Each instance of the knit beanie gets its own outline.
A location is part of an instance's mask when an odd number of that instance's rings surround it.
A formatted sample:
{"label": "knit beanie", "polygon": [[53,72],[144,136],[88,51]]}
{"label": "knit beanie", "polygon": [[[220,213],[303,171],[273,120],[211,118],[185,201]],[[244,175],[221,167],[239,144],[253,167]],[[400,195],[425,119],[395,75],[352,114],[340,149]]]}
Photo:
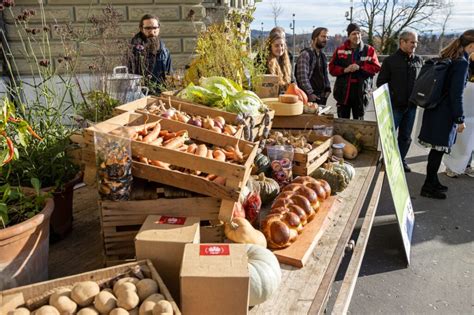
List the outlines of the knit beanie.
{"label": "knit beanie", "polygon": [[347,30],[348,36],[354,31],[359,31],[359,32],[361,31],[359,25],[356,24],[356,23],[352,23],[348,25]]}

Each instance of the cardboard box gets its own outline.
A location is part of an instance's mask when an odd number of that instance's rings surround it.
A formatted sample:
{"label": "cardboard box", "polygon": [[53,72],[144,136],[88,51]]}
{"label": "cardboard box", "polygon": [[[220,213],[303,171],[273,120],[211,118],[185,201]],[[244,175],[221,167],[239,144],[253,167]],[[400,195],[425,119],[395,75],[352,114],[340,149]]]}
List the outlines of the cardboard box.
{"label": "cardboard box", "polygon": [[279,96],[279,90],[278,77],[277,75],[265,74],[262,81],[260,85],[256,87],[256,94],[261,98],[274,98]]}
{"label": "cardboard box", "polygon": [[184,314],[207,314],[205,315],[222,314],[247,314],[248,310],[249,296],[249,284],[248,261],[245,244],[186,244],[181,270],[180,278],[181,286],[181,309]]}
{"label": "cardboard box", "polygon": [[180,280],[179,276],[185,245],[189,243],[199,243],[200,239],[200,231],[199,226],[200,218],[196,217],[186,217],[155,215],[148,216],[135,238],[135,247],[137,259],[150,259],[153,264],[160,274],[174,299],[179,303],[179,295],[180,291],[179,286]]}

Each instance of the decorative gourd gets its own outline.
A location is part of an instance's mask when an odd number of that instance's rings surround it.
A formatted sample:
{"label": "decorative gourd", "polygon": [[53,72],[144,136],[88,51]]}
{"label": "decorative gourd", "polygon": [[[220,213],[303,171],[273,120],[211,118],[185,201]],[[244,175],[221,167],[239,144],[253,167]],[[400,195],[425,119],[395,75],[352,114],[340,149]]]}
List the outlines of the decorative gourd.
{"label": "decorative gourd", "polygon": [[352,144],[339,135],[334,135],[333,138],[333,143],[337,144],[340,143],[344,143],[345,145],[343,149],[343,152],[344,158],[349,159],[354,159],[357,157],[358,153],[358,151],[356,147]]}
{"label": "decorative gourd", "polygon": [[264,302],[271,297],[271,295],[279,288],[281,281],[281,270],[277,259],[273,253],[264,247],[257,245],[247,245],[248,265],[250,285],[249,300],[249,305],[252,306],[260,304]]}
{"label": "decorative gourd", "polygon": [[300,101],[302,101],[304,105],[308,104],[308,98],[305,92],[298,87],[296,83],[290,83],[285,93],[286,94],[288,94],[297,95]]}
{"label": "decorative gourd", "polygon": [[236,243],[252,244],[256,244],[265,247],[267,246],[266,239],[262,232],[253,228],[249,221],[244,218],[239,217],[237,218],[233,218],[231,222],[225,224],[224,229],[225,236],[230,240]]}
{"label": "decorative gourd", "polygon": [[334,164],[330,163],[325,163],[324,166],[319,168],[310,175],[312,177],[316,179],[322,179],[326,180],[329,184],[331,188],[332,192],[340,192],[344,190],[348,185],[350,180],[345,170],[341,169],[343,168],[334,167]]}
{"label": "decorative gourd", "polygon": [[254,160],[254,170],[251,172],[254,174],[259,174],[263,172],[263,173],[268,174],[270,171],[271,167],[271,163],[270,159],[264,154],[260,153],[258,154],[257,154]]}
{"label": "decorative gourd", "polygon": [[260,174],[252,176],[252,180],[253,180],[259,185],[260,189],[260,195],[262,203],[263,204],[273,201],[274,198],[279,194],[280,190],[279,184],[273,179],[271,178],[267,178],[264,173],[260,173]]}
{"label": "decorative gourd", "polygon": [[355,175],[355,170],[353,166],[347,163],[346,163],[342,160],[337,164],[334,165],[340,168],[344,171],[345,171],[347,175],[349,180],[353,180],[352,179]]}

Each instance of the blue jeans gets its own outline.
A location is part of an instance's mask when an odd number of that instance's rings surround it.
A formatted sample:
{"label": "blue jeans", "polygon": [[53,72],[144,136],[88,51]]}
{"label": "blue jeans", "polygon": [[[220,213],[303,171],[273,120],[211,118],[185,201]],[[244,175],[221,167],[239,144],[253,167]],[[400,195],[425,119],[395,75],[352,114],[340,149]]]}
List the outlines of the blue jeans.
{"label": "blue jeans", "polygon": [[411,135],[416,115],[416,106],[410,106],[405,109],[400,109],[394,108],[393,110],[395,129],[398,129],[398,144],[401,157],[402,160],[405,164],[405,158],[409,149],[411,142],[412,142]]}

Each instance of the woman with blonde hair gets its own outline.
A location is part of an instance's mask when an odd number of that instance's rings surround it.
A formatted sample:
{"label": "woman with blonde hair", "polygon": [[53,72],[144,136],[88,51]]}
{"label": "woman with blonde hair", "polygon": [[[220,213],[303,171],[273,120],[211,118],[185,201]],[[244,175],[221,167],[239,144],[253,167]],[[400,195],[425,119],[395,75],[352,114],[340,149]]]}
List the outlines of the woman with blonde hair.
{"label": "woman with blonde hair", "polygon": [[[451,59],[451,64],[445,80],[446,83],[443,90],[443,98],[439,104],[434,109],[424,109],[422,124],[419,136],[420,143],[431,149],[428,156],[427,173],[425,181],[421,191],[421,196],[438,199],[445,199],[448,188],[440,183],[437,175],[444,153],[449,153],[456,140],[456,134],[462,132],[466,128],[463,107],[463,93],[468,77],[469,57],[474,51],[474,29],[470,29],[465,32],[441,51],[440,57],[444,59],[447,58]],[[474,128],[474,126],[468,126],[468,128]]]}
{"label": "woman with blonde hair", "polygon": [[271,32],[268,41],[268,53],[266,65],[267,67],[267,74],[278,75],[280,91],[281,92],[285,91],[288,86],[291,82],[291,64],[289,56],[284,33],[280,32]]}

